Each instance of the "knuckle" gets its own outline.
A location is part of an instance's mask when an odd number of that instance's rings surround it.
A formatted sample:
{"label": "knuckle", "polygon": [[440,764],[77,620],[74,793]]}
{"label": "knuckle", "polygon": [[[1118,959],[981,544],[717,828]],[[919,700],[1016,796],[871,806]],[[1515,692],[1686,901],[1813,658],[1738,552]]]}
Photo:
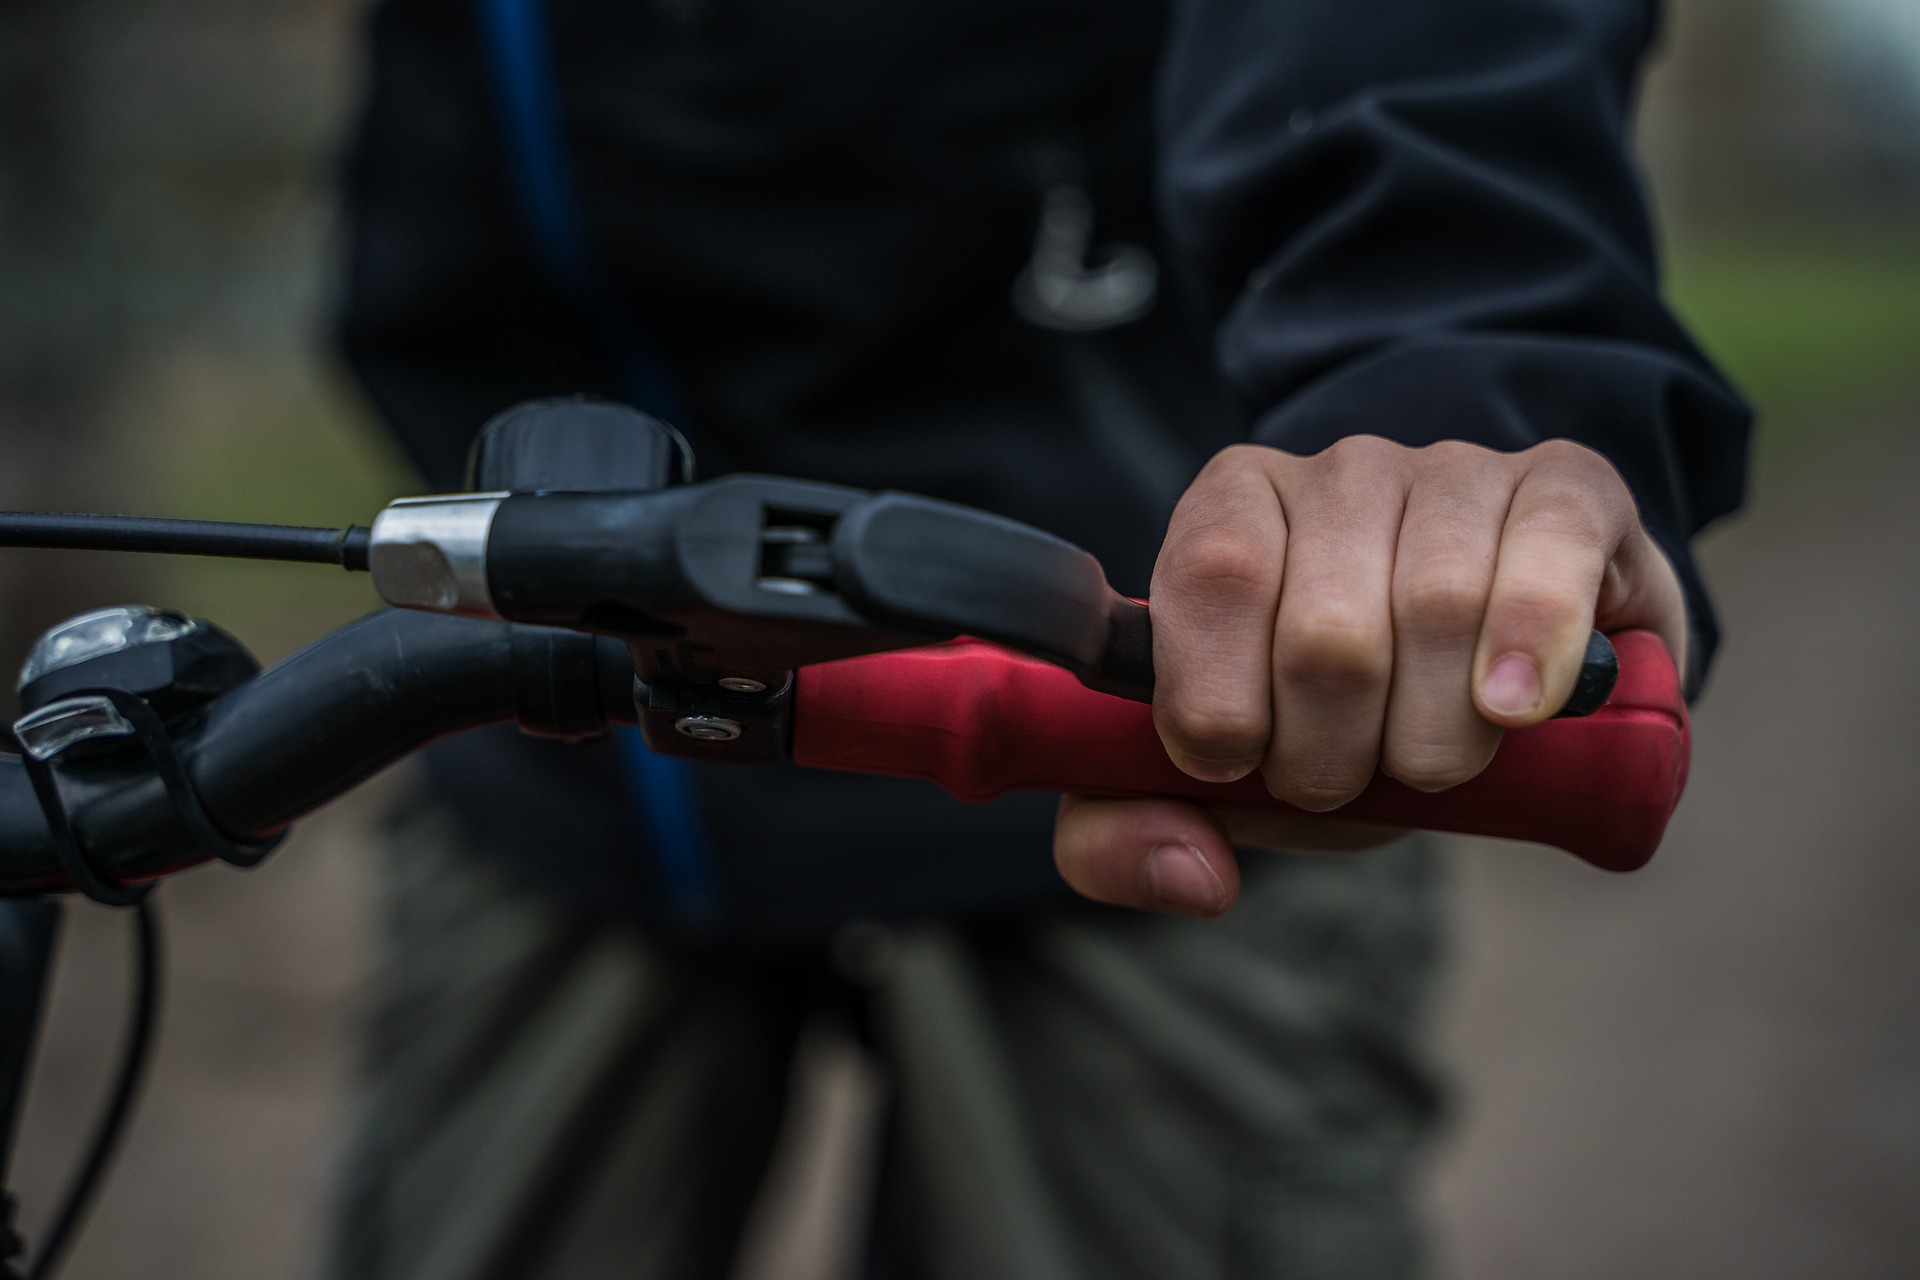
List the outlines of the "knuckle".
{"label": "knuckle", "polygon": [[1376,435],[1363,434],[1344,437],[1329,445],[1312,459],[1317,469],[1338,476],[1375,475],[1386,470],[1396,470],[1413,451],[1404,446]]}
{"label": "knuckle", "polygon": [[1517,476],[1523,468],[1514,456],[1472,442],[1449,440],[1429,444],[1418,451],[1415,479],[1428,501],[1439,500],[1459,513],[1478,512],[1495,504],[1510,504]]}
{"label": "knuckle", "polygon": [[1195,500],[1225,490],[1240,488],[1250,482],[1263,483],[1270,473],[1271,467],[1284,456],[1280,451],[1267,446],[1239,443],[1220,449],[1202,466],[1179,505],[1190,508]]}
{"label": "knuckle", "polygon": [[1282,455],[1281,451],[1270,446],[1241,442],[1228,445],[1217,452],[1208,462],[1207,469],[1241,469],[1264,468],[1270,461]]}
{"label": "knuckle", "polygon": [[1270,730],[1270,718],[1264,706],[1253,702],[1218,699],[1175,698],[1156,708],[1156,718],[1163,735],[1191,754],[1211,759],[1222,758],[1248,759],[1264,751]]}
{"label": "knuckle", "polygon": [[1477,578],[1457,573],[1430,572],[1417,575],[1396,592],[1396,627],[1421,636],[1459,636],[1477,632],[1486,606],[1489,586]]}
{"label": "knuckle", "polygon": [[1296,761],[1280,763],[1266,769],[1265,778],[1270,795],[1307,812],[1328,812],[1349,803],[1361,793],[1371,779],[1373,771],[1371,764],[1361,767],[1342,762],[1322,761]]}
{"label": "knuckle", "polygon": [[1533,445],[1530,451],[1540,460],[1559,462],[1571,459],[1577,459],[1592,453],[1587,447],[1567,438],[1552,438]]}
{"label": "knuckle", "polygon": [[1277,589],[1281,567],[1280,557],[1259,536],[1233,525],[1215,523],[1188,530],[1166,549],[1161,568],[1169,585],[1184,593],[1229,604],[1264,603]]}
{"label": "knuckle", "polygon": [[1563,438],[1556,438],[1540,442],[1527,451],[1535,466],[1587,475],[1597,472],[1612,472],[1611,464],[1599,453],[1590,447],[1574,440]]}
{"label": "knuckle", "polygon": [[1388,743],[1382,757],[1381,772],[1423,793],[1443,791],[1469,781],[1483,771],[1491,757],[1491,752],[1475,752],[1455,743],[1413,742]]}
{"label": "knuckle", "polygon": [[1625,482],[1611,461],[1590,447],[1571,440],[1556,439],[1543,442],[1528,451],[1532,470],[1555,500],[1541,505],[1591,513],[1611,524],[1635,509],[1631,494]]}
{"label": "knuckle", "polygon": [[1512,575],[1501,583],[1497,608],[1497,616],[1503,620],[1519,619],[1551,627],[1581,621],[1591,613],[1593,602],[1570,588],[1570,582],[1541,574]]}
{"label": "knuckle", "polygon": [[1499,456],[1495,451],[1475,443],[1459,440],[1440,440],[1421,447],[1417,452],[1428,464],[1443,465],[1449,468],[1480,465],[1490,458]]}
{"label": "knuckle", "polygon": [[1361,433],[1343,437],[1330,445],[1322,452],[1327,458],[1370,459],[1390,455],[1397,455],[1408,451],[1407,446],[1401,445],[1377,434]]}
{"label": "knuckle", "polygon": [[1280,452],[1264,446],[1230,445],[1212,456],[1185,489],[1175,507],[1172,526],[1176,531],[1188,523],[1203,525],[1229,519],[1221,513],[1247,513],[1257,509],[1264,499],[1271,502],[1271,469]]}
{"label": "knuckle", "polygon": [[1567,491],[1548,495],[1544,500],[1532,504],[1512,522],[1509,533],[1531,539],[1548,539],[1587,554],[1603,555],[1608,553],[1619,538],[1617,522],[1598,509],[1582,493]]}
{"label": "knuckle", "polygon": [[1391,672],[1391,639],[1388,630],[1362,611],[1334,606],[1320,606],[1301,616],[1288,619],[1276,649],[1275,670],[1277,678],[1286,684],[1336,692],[1367,691],[1385,684]]}

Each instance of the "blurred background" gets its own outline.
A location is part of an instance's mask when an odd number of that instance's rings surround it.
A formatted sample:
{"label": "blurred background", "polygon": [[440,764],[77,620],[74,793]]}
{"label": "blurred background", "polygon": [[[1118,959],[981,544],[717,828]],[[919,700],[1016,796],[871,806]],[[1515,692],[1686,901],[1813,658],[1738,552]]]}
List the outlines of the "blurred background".
{"label": "blurred background", "polygon": [[[1730,638],[1698,718],[1694,783],[1659,861],[1635,877],[1609,877],[1536,850],[1464,842],[1453,851],[1454,951],[1436,1036],[1460,1092],[1452,1134],[1433,1171],[1427,1200],[1443,1275],[1488,1280],[1639,1276],[1888,1277],[1920,1263],[1920,663],[1920,4],[1911,0],[1676,0],[1647,94],[1642,143],[1676,304],[1762,412],[1748,512],[1706,538],[1706,557]],[[326,356],[331,166],[356,93],[358,0],[6,0],[0,7],[0,505],[96,510],[325,524],[359,521],[412,484]],[[303,1278],[312,1272],[349,1096],[355,992],[377,954],[359,842],[391,780],[312,818],[262,871],[200,870],[167,886],[173,969],[157,1066],[122,1160],[67,1274]],[[78,609],[135,598],[216,617],[269,661],[376,603],[363,581],[324,569],[13,552],[0,558],[0,670],[46,625]],[[27,1230],[36,1231],[92,1117],[118,1035],[127,956],[121,919],[76,909],[16,1160]],[[783,1229],[818,1221],[865,1105],[860,1068],[823,1049],[802,1084],[813,1104],[787,1165],[791,1194],[745,1266],[756,1277],[835,1276],[837,1234],[792,1249]]]}

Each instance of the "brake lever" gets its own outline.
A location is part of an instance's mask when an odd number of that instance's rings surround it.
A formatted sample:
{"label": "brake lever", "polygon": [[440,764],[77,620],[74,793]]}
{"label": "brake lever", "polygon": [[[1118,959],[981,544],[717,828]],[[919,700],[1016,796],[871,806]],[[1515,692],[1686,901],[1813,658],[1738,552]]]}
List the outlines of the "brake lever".
{"label": "brake lever", "polygon": [[[683,736],[698,736],[699,718],[740,720],[764,709],[759,701],[787,686],[794,668],[965,637],[987,640],[1066,669],[1091,689],[1141,702],[1153,700],[1150,609],[1115,592],[1092,554],[1031,526],[960,505],[898,492],[875,492],[772,476],[739,475],[673,489],[623,493],[485,493],[404,499],[390,505],[373,524],[368,561],[378,593],[395,606],[569,628],[626,640],[650,699]],[[1562,715],[1585,715],[1605,702],[1619,670],[1611,645],[1595,632],[1574,697]]]}

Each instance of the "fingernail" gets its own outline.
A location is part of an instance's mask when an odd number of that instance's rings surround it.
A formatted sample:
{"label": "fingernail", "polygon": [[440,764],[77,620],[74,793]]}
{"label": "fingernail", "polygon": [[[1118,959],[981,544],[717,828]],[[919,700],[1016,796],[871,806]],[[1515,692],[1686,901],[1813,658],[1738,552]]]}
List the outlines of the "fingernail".
{"label": "fingernail", "polygon": [[1197,848],[1183,843],[1158,846],[1149,854],[1145,867],[1147,884],[1156,899],[1166,908],[1183,914],[1207,916],[1217,915],[1226,908],[1227,892],[1224,883]]}
{"label": "fingernail", "polygon": [[1510,652],[1497,660],[1489,671],[1482,690],[1482,699],[1485,706],[1496,714],[1512,716],[1523,715],[1535,709],[1541,698],[1541,685],[1537,668],[1527,656]]}

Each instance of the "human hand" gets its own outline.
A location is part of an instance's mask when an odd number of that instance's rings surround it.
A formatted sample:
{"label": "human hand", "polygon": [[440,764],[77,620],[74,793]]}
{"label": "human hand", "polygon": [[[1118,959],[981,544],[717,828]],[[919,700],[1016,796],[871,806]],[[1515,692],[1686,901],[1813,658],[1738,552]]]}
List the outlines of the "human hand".
{"label": "human hand", "polygon": [[1550,719],[1572,692],[1590,632],[1642,627],[1660,634],[1684,671],[1686,636],[1685,598],[1673,568],[1642,526],[1627,486],[1601,455],[1569,441],[1551,441],[1511,454],[1453,441],[1417,449],[1362,435],[1304,457],[1253,444],[1229,447],[1205,466],[1176,507],[1151,583],[1157,730],[1174,764],[1196,778],[1226,783],[1259,769],[1270,793],[1303,813],[1218,812],[1178,801],[1063,798],[1055,833],[1056,863],[1070,886],[1097,901],[1183,914],[1218,915],[1232,904],[1240,883],[1233,845],[1338,851],[1367,847],[1400,833],[1316,816],[1354,799],[1378,770],[1418,790],[1440,791],[1475,777],[1491,761],[1503,731]]}

